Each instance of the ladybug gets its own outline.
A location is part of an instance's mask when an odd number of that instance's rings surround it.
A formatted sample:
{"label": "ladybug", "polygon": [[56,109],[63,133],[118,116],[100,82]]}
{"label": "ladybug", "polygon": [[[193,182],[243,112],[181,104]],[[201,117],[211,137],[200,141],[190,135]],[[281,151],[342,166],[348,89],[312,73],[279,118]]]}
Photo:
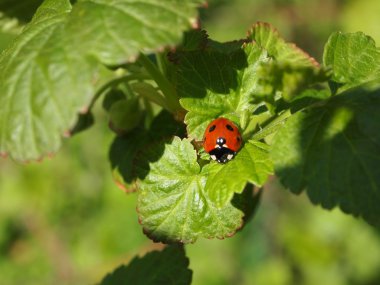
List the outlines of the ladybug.
{"label": "ladybug", "polygon": [[206,152],[209,153],[212,159],[220,163],[225,163],[232,159],[240,148],[242,144],[242,138],[238,128],[234,123],[227,119],[222,117],[212,121],[207,127],[204,134],[203,141],[203,145]]}

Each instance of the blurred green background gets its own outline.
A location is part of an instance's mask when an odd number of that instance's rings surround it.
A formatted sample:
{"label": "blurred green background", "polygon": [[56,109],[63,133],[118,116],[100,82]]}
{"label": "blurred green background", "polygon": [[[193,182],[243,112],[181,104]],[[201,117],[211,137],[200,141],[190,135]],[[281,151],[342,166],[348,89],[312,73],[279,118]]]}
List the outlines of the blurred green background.
{"label": "blurred green background", "polygon": [[[136,198],[133,194],[127,195],[116,187],[112,180],[107,151],[113,137],[107,126],[106,114],[98,108],[95,127],[66,141],[59,154],[38,163],[18,165],[7,159],[0,159],[0,284],[94,284],[121,263],[128,263],[132,257],[162,247],[148,240],[142,233],[135,210]],[[233,237],[225,240],[200,240],[187,248],[194,285],[286,285],[313,285],[328,284],[380,285],[380,232],[360,220],[343,214],[338,209],[331,212],[312,206],[305,196],[296,197],[283,189],[273,177],[266,188],[256,216],[243,230]],[[364,31],[380,43],[380,0],[345,1],[341,0],[217,0],[209,1],[209,8],[201,11],[202,25],[214,40],[227,41],[244,37],[250,26],[257,21],[271,22],[287,40],[294,42],[320,61],[325,41],[333,31]],[[9,22],[0,14],[0,50],[20,31],[16,23]]]}

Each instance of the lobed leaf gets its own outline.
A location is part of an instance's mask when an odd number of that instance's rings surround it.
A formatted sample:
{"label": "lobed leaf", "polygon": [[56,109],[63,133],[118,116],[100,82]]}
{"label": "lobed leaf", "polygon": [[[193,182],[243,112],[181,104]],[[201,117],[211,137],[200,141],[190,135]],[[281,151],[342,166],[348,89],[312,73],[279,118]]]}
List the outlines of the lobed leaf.
{"label": "lobed leaf", "polygon": [[269,99],[275,98],[277,92],[281,90],[281,95],[285,101],[290,102],[302,97],[305,90],[309,89],[314,85],[325,82],[330,78],[330,70],[323,68],[317,68],[314,66],[300,66],[287,62],[271,61],[262,65],[258,73],[259,81],[259,85],[257,97],[268,100]]}
{"label": "lobed leaf", "polygon": [[188,129],[189,136],[197,140],[201,140],[205,128],[211,120],[221,116],[226,117],[236,122],[240,120],[243,127],[247,125],[243,118],[246,113],[250,114],[248,121],[254,119],[252,114],[263,100],[273,104],[278,93],[287,101],[296,100],[311,85],[324,82],[330,77],[327,69],[321,68],[315,60],[293,44],[288,43],[280,37],[277,31],[269,25],[264,23],[258,23],[251,30],[247,40],[220,44],[211,40],[208,41],[208,48],[178,53],[178,61],[177,88],[181,98],[180,103],[188,112],[185,119]]}
{"label": "lobed leaf", "polygon": [[119,267],[105,277],[99,285],[118,285],[122,284],[145,285],[173,284],[180,285],[190,285],[192,278],[192,271],[188,268],[189,264],[189,260],[186,256],[183,246],[174,245],[168,246],[161,251],[153,251],[140,258],[136,257],[127,265],[123,265]]}
{"label": "lobed leaf", "polygon": [[211,201],[219,207],[222,207],[232,199],[234,193],[241,193],[245,188],[247,183],[250,183],[260,187],[267,181],[269,175],[273,173],[273,168],[271,159],[269,157],[269,150],[266,144],[256,141],[248,141],[238,153],[234,159],[226,164],[211,163],[208,177],[205,189],[209,196]]}
{"label": "lobed leaf", "polygon": [[353,33],[344,33],[336,32],[331,35],[325,46],[323,58],[324,64],[327,66],[331,66],[333,70],[333,76],[332,81],[338,84],[339,90],[341,92],[345,90],[376,79],[380,76],[380,49],[376,47],[375,41],[370,37],[361,32]]}
{"label": "lobed leaf", "polygon": [[203,2],[199,0],[180,1],[176,0],[140,0],[136,1],[122,0],[78,0],[72,8],[69,0],[46,0],[37,11],[32,21],[0,57],[0,141],[0,155],[4,156],[10,154],[13,159],[21,161],[35,160],[56,151],[61,143],[62,135],[70,135],[70,131],[74,128],[79,113],[87,113],[87,109],[101,82],[108,80],[112,73],[105,70],[99,61],[111,65],[123,64],[137,57],[139,52],[158,50],[165,46],[173,46],[179,42],[183,31],[191,27],[197,14],[196,6]]}
{"label": "lobed leaf", "polygon": [[236,45],[233,49],[226,51],[215,49],[204,51],[193,51],[181,54],[180,59],[178,77],[178,89],[179,95],[183,98],[179,101],[185,109],[189,111],[186,115],[185,120],[189,136],[198,140],[202,140],[203,132],[207,125],[211,120],[221,116],[238,121],[239,114],[247,110],[252,112],[255,106],[251,102],[257,83],[257,77],[253,76],[257,72],[260,62],[267,60],[266,53],[255,44],[251,43],[250,44]]}
{"label": "lobed leaf", "polygon": [[287,101],[291,101],[297,98],[306,89],[315,84],[325,82],[329,78],[330,74],[329,70],[324,68],[320,68],[318,62],[313,58],[294,44],[286,42],[270,24],[259,22],[253,26],[249,33],[248,38],[254,40],[259,46],[267,51],[269,56],[272,60],[262,65],[257,75],[260,79],[259,84],[259,97],[269,101],[274,99],[276,92],[280,91],[283,98]]}
{"label": "lobed leaf", "polygon": [[[140,126],[131,132],[122,136],[117,136],[114,140],[110,148],[109,157],[113,175],[115,181],[119,187],[128,192],[134,191],[136,188],[136,179],[143,179],[146,175],[146,173],[138,170],[138,166],[143,167],[148,163],[147,159],[153,160],[154,156],[149,154],[144,156],[143,153],[156,146],[159,148],[164,144],[164,142],[170,139],[175,135],[182,136],[184,135],[184,126],[180,123],[174,120],[173,116],[169,113],[165,111],[161,111],[154,119],[149,129]],[[161,155],[161,151],[156,149],[159,155]]]}
{"label": "lobed leaf", "polygon": [[270,57],[274,58],[277,62],[285,62],[290,63],[297,66],[308,67],[318,67],[319,65],[317,61],[305,52],[296,46],[295,44],[286,42],[280,35],[276,29],[268,23],[259,22],[253,26],[249,32],[248,38],[255,41],[259,46],[267,51]]}
{"label": "lobed leaf", "polygon": [[182,140],[176,137],[170,144],[166,144],[160,158],[149,164],[149,171],[146,177],[139,184],[138,210],[140,223],[142,224],[145,233],[154,240],[168,243],[173,242],[192,243],[199,237],[214,238],[223,238],[233,235],[242,225],[243,211],[239,210],[237,205],[228,204],[223,207],[219,208],[211,201],[205,189],[205,184],[211,168],[207,165],[201,169],[197,161],[197,155],[189,139]]}
{"label": "lobed leaf", "polygon": [[358,88],[349,92],[345,92],[340,96],[332,98],[326,105],[310,109],[297,113],[288,120],[283,128],[276,134],[271,155],[274,162],[275,172],[280,178],[283,184],[293,192],[297,194],[305,190],[312,202],[328,209],[338,206],[345,212],[362,217],[368,222],[380,227],[380,210],[378,206],[380,202],[380,144],[380,115],[378,111],[380,106],[380,90],[373,90],[362,88]]}
{"label": "lobed leaf", "polygon": [[72,51],[69,43],[62,43],[63,24],[71,8],[69,1],[65,0],[55,1],[46,1],[39,9],[33,20],[25,29],[10,48],[3,52],[0,58],[0,126],[0,153],[4,155],[10,152],[14,159],[22,161],[36,159],[57,150],[60,145],[62,134],[74,126],[79,111],[84,111],[94,93],[100,70],[99,66],[94,62],[80,56]]}
{"label": "lobed leaf", "polygon": [[196,0],[140,0],[136,1],[124,0],[80,0],[74,7],[67,25],[68,32],[75,43],[79,52],[83,54],[91,54],[107,65],[119,65],[137,58],[139,52],[152,52],[167,46],[173,46],[179,43],[182,37],[183,32],[191,28],[196,24],[197,12],[197,7],[204,1]]}

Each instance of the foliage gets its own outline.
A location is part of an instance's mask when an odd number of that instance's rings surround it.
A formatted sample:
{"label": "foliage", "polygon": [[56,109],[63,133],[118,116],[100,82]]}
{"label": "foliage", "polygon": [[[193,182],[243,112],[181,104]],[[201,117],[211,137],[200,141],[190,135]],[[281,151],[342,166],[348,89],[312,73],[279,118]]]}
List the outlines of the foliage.
{"label": "foliage", "polygon": [[[56,152],[60,146],[63,138],[88,129],[95,123],[92,111],[98,99],[104,95],[103,107],[109,117],[109,126],[116,134],[109,153],[113,176],[117,184],[127,192],[137,191],[137,211],[144,233],[154,241],[166,243],[194,243],[199,237],[224,239],[233,235],[244,226],[254,211],[262,194],[253,195],[254,190],[263,187],[273,173],[294,194],[306,192],[311,202],[328,209],[338,206],[346,213],[360,217],[376,227],[380,227],[380,175],[378,166],[380,154],[379,117],[378,113],[380,85],[378,81],[380,52],[373,39],[362,33],[332,33],[325,46],[322,65],[294,44],[286,42],[270,24],[258,22],[250,30],[246,38],[222,44],[211,39],[197,25],[197,8],[204,3],[200,0],[146,0],[132,1],[80,0],[73,3],[67,0],[45,0],[18,36],[9,38],[10,43],[0,56],[0,154],[21,162],[41,159]],[[205,128],[213,119],[224,116],[240,126],[245,144],[230,163],[221,164],[211,161],[200,145]],[[121,267],[103,280],[103,284],[117,284],[121,279],[130,280],[132,269]],[[4,10],[6,16],[18,17],[20,23],[28,20],[27,6]],[[153,253],[144,259],[132,261],[130,268],[146,267],[158,254]],[[178,254],[170,247],[162,252],[162,256]],[[182,252],[182,265],[186,263]],[[167,270],[158,268],[160,274]]]}

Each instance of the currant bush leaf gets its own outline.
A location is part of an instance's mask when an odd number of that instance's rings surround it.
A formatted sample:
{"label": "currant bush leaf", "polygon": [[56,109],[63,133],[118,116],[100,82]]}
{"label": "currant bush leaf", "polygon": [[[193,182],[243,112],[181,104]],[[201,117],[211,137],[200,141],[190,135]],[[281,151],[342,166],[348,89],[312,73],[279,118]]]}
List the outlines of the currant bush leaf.
{"label": "currant bush leaf", "polygon": [[[118,186],[127,192],[130,192],[136,190],[136,181],[145,177],[146,173],[138,170],[139,166],[143,167],[149,162],[145,159],[152,159],[153,155],[143,155],[144,151],[148,150],[156,146],[160,147],[166,141],[170,140],[174,135],[183,136],[185,132],[183,124],[175,121],[172,115],[165,111],[161,111],[154,119],[149,128],[145,128],[142,124],[137,128],[127,134],[115,138],[110,148],[109,157],[111,164],[112,171],[114,179]],[[156,150],[160,156],[161,152]]]}
{"label": "currant bush leaf", "polygon": [[180,103],[185,109],[189,111],[186,115],[185,120],[190,137],[200,140],[207,125],[213,119],[222,116],[238,122],[238,114],[246,110],[253,111],[254,106],[251,104],[252,96],[255,92],[257,81],[257,77],[254,76],[259,67],[259,63],[267,59],[266,53],[255,44],[251,43],[243,45],[235,45],[232,49],[225,51],[218,49],[196,51],[192,51],[181,54],[179,58],[178,85],[178,91],[181,97]]}
{"label": "currant bush leaf", "polygon": [[288,43],[280,37],[277,31],[267,24],[259,23],[252,28],[247,40],[224,43],[218,43],[209,39],[207,48],[198,50],[178,53],[178,63],[177,84],[178,92],[181,98],[180,103],[188,112],[185,118],[188,129],[189,136],[197,140],[201,140],[204,129],[211,120],[221,116],[226,117],[237,123],[242,119],[244,113],[252,113],[262,101],[274,103],[276,94],[280,93],[286,102],[294,100],[314,84],[325,82],[329,77],[329,70],[320,67],[315,60],[293,44]]}
{"label": "currant bush leaf", "polygon": [[269,95],[269,99],[273,99],[278,91],[280,91],[282,97],[286,101],[293,101],[301,97],[304,91],[316,84],[326,82],[330,76],[330,70],[323,68],[318,68],[314,66],[300,66],[287,62],[271,61],[262,65],[258,73],[259,81],[259,86],[256,97],[266,99]]}
{"label": "currant bush leaf", "polygon": [[0,51],[3,51],[16,37],[21,31],[23,27],[16,19],[7,17],[4,14],[3,16],[0,12]]}
{"label": "currant bush leaf", "polygon": [[269,56],[280,62],[286,62],[291,63],[297,66],[310,67],[315,67],[319,66],[318,62],[313,58],[294,44],[286,42],[280,35],[277,30],[268,23],[259,22],[253,26],[249,32],[248,38],[255,41],[260,47],[264,49],[268,52]]}
{"label": "currant bush leaf", "polygon": [[209,198],[205,190],[205,184],[211,170],[208,164],[201,169],[197,161],[197,155],[189,139],[180,139],[176,136],[170,144],[166,144],[160,157],[149,164],[149,171],[146,177],[139,183],[138,206],[139,219],[147,235],[154,240],[168,243],[172,242],[193,243],[198,237],[213,238],[224,238],[232,235],[242,226],[244,213],[230,203],[219,209]]}
{"label": "currant bush leaf", "polygon": [[149,52],[156,51],[167,46],[174,46],[180,42],[183,32],[189,29],[196,24],[197,12],[197,7],[204,1],[194,0],[140,0],[136,1],[122,0],[81,0],[75,5],[67,26],[68,33],[72,34],[72,39],[76,44],[78,51],[83,54],[90,54],[96,57],[102,62],[108,65],[118,65],[136,59],[140,52]]}
{"label": "currant bush leaf", "polygon": [[211,163],[209,174],[205,189],[209,196],[211,201],[215,203],[218,207],[222,207],[232,199],[234,193],[241,193],[248,182],[257,186],[262,186],[268,179],[269,175],[273,173],[272,161],[269,157],[268,145],[255,141],[248,141],[238,153],[235,158],[226,164]]}
{"label": "currant bush leaf", "polygon": [[380,90],[371,90],[363,88],[358,88],[332,98],[326,105],[305,110],[297,113],[288,120],[283,128],[276,134],[271,154],[274,162],[275,172],[280,178],[283,184],[293,192],[297,194],[305,190],[312,202],[328,209],[338,206],[344,211],[355,216],[360,216],[373,225],[380,226],[380,210],[378,206],[380,202],[380,144],[380,115],[378,111],[380,106]]}
{"label": "currant bush leaf", "polygon": [[61,143],[62,135],[69,135],[75,124],[79,113],[87,113],[87,109],[100,84],[109,80],[113,74],[99,62],[111,65],[123,64],[136,58],[140,52],[156,51],[166,46],[173,46],[180,42],[183,31],[191,27],[197,14],[196,8],[203,1],[193,0],[184,1],[174,0],[145,0],[135,1],[123,0],[119,1],[111,0],[79,0],[72,6],[69,0],[46,0],[37,11],[32,20],[4,53],[0,56],[0,103],[2,107],[0,111],[0,155],[4,156],[9,154],[13,158],[20,161],[35,160],[57,151]]}
{"label": "currant bush leaf", "polygon": [[327,66],[331,66],[333,70],[333,76],[332,81],[338,84],[339,90],[341,92],[347,89],[370,81],[374,79],[378,79],[380,75],[380,49],[376,45],[374,40],[370,37],[361,32],[353,33],[342,33],[338,32],[332,34],[325,46],[323,58],[324,64]]}
{"label": "currant bush leaf", "polygon": [[189,260],[186,256],[183,246],[175,245],[165,247],[162,251],[155,251],[148,253],[142,257],[136,257],[127,265],[123,265],[119,267],[113,272],[107,275],[99,285],[118,285],[123,284],[146,285],[170,284],[183,285],[190,285],[192,278],[192,271],[188,268],[189,264]]}
{"label": "currant bush leaf", "polygon": [[69,1],[62,0],[58,1],[46,1],[39,9],[33,20],[11,46],[0,57],[0,123],[0,153],[5,154],[10,153],[15,160],[34,160],[57,150],[61,143],[61,136],[74,126],[78,112],[83,111],[89,103],[99,80],[100,68],[94,61],[79,56],[71,50],[70,45],[62,42],[63,34],[63,24],[71,8]]}
{"label": "currant bush leaf", "polygon": [[43,2],[43,0],[18,0],[16,4],[15,2],[17,1],[11,0],[0,0],[0,11],[4,12],[8,17],[15,18],[22,22],[29,22],[32,18],[33,15],[37,9]]}
{"label": "currant bush leaf", "polygon": [[259,84],[258,97],[271,101],[279,90],[283,98],[288,101],[294,100],[306,89],[315,84],[327,81],[330,75],[330,71],[324,68],[320,68],[318,62],[313,58],[294,44],[286,42],[270,24],[259,22],[252,27],[248,37],[256,42],[261,47],[267,51],[271,60],[262,64],[257,75],[259,78]]}

